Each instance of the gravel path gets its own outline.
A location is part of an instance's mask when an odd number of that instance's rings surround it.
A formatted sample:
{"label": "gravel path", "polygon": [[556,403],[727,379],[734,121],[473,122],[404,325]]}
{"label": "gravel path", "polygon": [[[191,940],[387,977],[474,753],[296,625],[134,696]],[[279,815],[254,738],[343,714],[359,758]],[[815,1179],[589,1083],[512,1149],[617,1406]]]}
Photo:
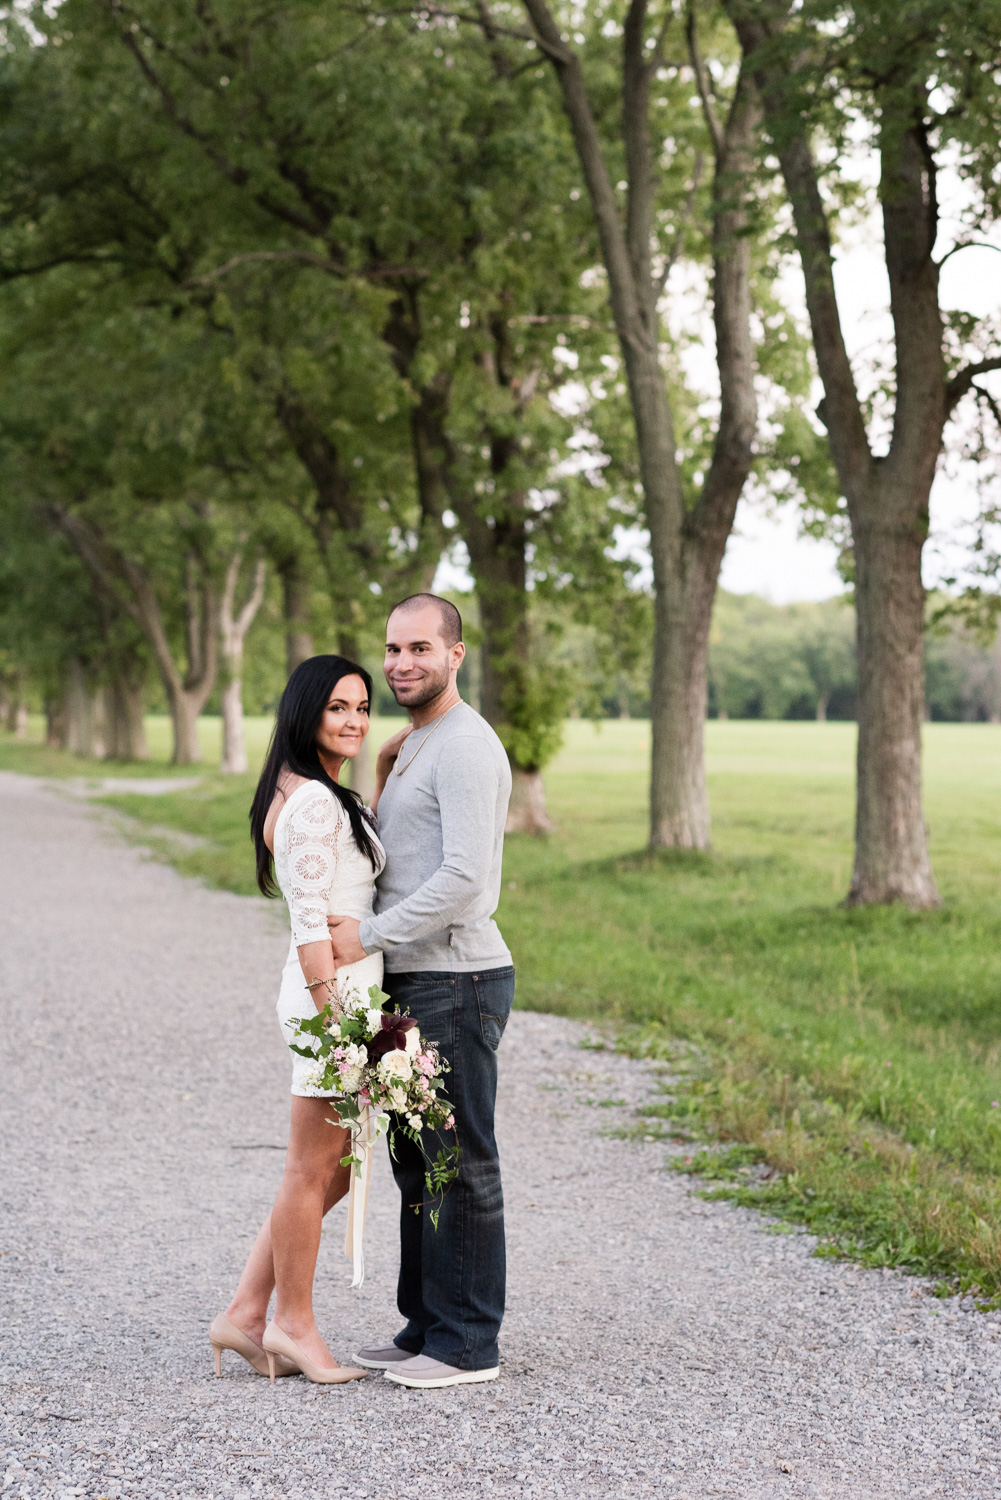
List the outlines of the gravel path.
{"label": "gravel path", "polygon": [[[470,1496],[631,1497],[882,1497],[999,1495],[999,1319],[931,1299],[914,1280],[810,1259],[811,1238],[770,1233],[759,1215],[700,1200],[664,1166],[664,1146],[617,1141],[602,1133],[627,1111],[592,1104],[652,1085],[649,1067],[577,1046],[584,1030],[542,1015],[515,1014],[502,1050],[501,1135],[509,1216],[510,1297],[497,1384],[427,1393],[408,1392],[377,1378],[333,1390],[285,1379],[273,1390],[230,1355],[217,1382],[204,1330],[223,1304],[280,1174],[288,1108],[287,1063],[272,1009],[286,941],[282,907],[202,889],[126,845],[100,812],[33,780],[0,773],[0,1001],[2,1005],[0,1223],[2,1494],[6,1497],[274,1497],[454,1500]],[[395,1195],[384,1159],[375,1181],[367,1242],[369,1280],[359,1294],[348,1289],[341,1208],[325,1236],[318,1275],[319,1319],[339,1357],[395,1331]]]}

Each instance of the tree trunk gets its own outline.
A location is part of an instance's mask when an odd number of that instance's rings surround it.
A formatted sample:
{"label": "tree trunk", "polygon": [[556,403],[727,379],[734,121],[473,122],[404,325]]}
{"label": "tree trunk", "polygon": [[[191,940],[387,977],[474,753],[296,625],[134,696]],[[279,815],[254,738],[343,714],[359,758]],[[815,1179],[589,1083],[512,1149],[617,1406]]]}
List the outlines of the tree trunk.
{"label": "tree trunk", "polygon": [[708,579],[693,557],[695,576],[688,587],[682,577],[670,589],[659,589],[655,603],[654,677],[659,691],[651,699],[652,740],[656,748],[652,758],[650,847],[655,848],[707,849],[711,840],[710,815],[704,767],[704,727],[708,698],[708,646],[715,586],[715,571]]}
{"label": "tree trunk", "polygon": [[824,724],[827,720],[827,711],[831,694],[829,691],[818,695],[816,705],[816,722]]}
{"label": "tree trunk", "polygon": [[215,594],[204,564],[191,552],[186,563],[188,670],[183,677],[174,657],[152,581],[144,568],[126,556],[90,522],[59,505],[49,507],[52,519],[66,535],[101,586],[109,590],[128,615],[138,624],[151,646],[168,701],[174,741],[172,763],[180,766],[199,762],[201,758],[197,734],[197,720],[215,684],[218,657]]}
{"label": "tree trunk", "polygon": [[932,255],[937,232],[936,171],[919,106],[905,129],[887,99],[881,112],[881,204],[896,352],[894,431],[888,455],[874,466],[869,486],[849,499],[856,568],[858,667],[859,671],[856,852],[848,905],[902,902],[916,908],[938,905],[922,808],[921,731],[925,705],[923,547],[928,531],[929,503],[947,412],[942,320],[938,302],[939,268]]}
{"label": "tree trunk", "polygon": [[651,545],[655,594],[651,726],[650,846],[707,848],[711,837],[703,756],[703,728],[707,702],[708,629],[718,572],[741,490],[750,471],[753,439],[757,423],[751,333],[747,203],[751,198],[760,112],[750,75],[742,68],[725,124],[717,120],[713,92],[698,54],[693,18],[688,24],[689,53],[716,161],[713,194],[714,317],[722,408],[709,473],[693,505],[687,505],[677,458],[673,418],[661,356],[658,305],[662,282],[653,265],[657,157],[651,139],[649,105],[650,80],[664,63],[656,37],[646,38],[647,0],[630,0],[623,27],[622,135],[629,186],[624,224],[580,62],[544,0],[523,0],[539,42],[557,72],[582,171],[594,209],[608,281],[610,302],[627,375]]}
{"label": "tree trunk", "polygon": [[445,429],[451,401],[451,372],[440,368],[427,381],[420,378],[416,361],[421,350],[423,334],[420,295],[415,285],[401,287],[389,308],[381,335],[389,350],[396,373],[414,391],[415,399],[410,406],[410,439],[419,514],[416,548],[408,563],[401,585],[408,592],[430,591],[440,561],[445,538],[443,515],[445,504],[444,472],[452,452]]}
{"label": "tree trunk", "polygon": [[[194,663],[189,660],[189,670],[183,677],[173,655],[162,620],[161,610],[148,577],[137,565],[130,564],[131,576],[136,591],[137,615],[151,643],[163,686],[167,696],[173,736],[172,764],[180,766],[199,763],[202,757],[197,733],[198,719],[215,683],[217,667],[216,634],[212,591],[207,585],[201,607],[195,610],[192,588],[188,592],[189,615],[188,628],[189,650],[191,641],[196,642]],[[205,638],[199,643],[199,630]]]}
{"label": "tree trunk", "polygon": [[901,901],[915,907],[931,907],[939,901],[931,868],[921,801],[921,731],[924,709],[924,592],[921,582],[922,535],[913,528],[874,527],[874,536],[859,522],[856,534],[856,599],[858,655],[858,718],[856,852],[848,905],[879,904]]}
{"label": "tree trunk", "polygon": [[553,832],[553,825],[548,815],[543,781],[541,771],[526,771],[512,764],[512,790],[505,830],[506,834],[522,833],[538,836]]}
{"label": "tree trunk", "polygon": [[314,655],[314,643],[310,628],[309,589],[309,578],[300,556],[294,552],[278,566],[282,587],[283,614],[285,631],[286,670],[289,676],[302,662]]}
{"label": "tree trunk", "polygon": [[[884,93],[877,86],[881,168],[880,197],[895,346],[895,396],[890,451],[881,459],[874,456],[843,335],[834,282],[830,227],[799,93],[792,107],[787,101],[788,67],[777,65],[769,48],[784,19],[769,6],[729,0],[728,7],[749,66],[755,65],[792,210],[824,400],[819,407],[851,521],[857,582],[858,722],[856,853],[848,904],[877,904],[901,900],[920,908],[937,904],[921,802],[921,725],[924,696],[922,548],[928,530],[928,502],[947,414],[983,366],[969,366],[947,381],[944,365],[942,323],[938,302],[936,163],[926,135],[927,103],[917,85],[910,95],[895,83]],[[811,53],[799,65],[813,68]]]}
{"label": "tree trunk", "polygon": [[[197,665],[182,678],[169,648],[156,605],[156,615],[149,614],[151,632],[164,687],[168,697],[173,736],[172,764],[180,766],[200,763],[202,758],[198,735],[198,720],[215,683],[217,667],[214,610],[206,608],[203,613],[210,623],[202,628],[208,637],[195,661]],[[143,591],[147,609],[153,603],[152,588]],[[194,636],[195,626],[189,621],[189,642]],[[206,604],[211,605],[211,590],[206,590],[209,595]]]}
{"label": "tree trunk", "polygon": [[[451,499],[466,541],[479,604],[482,641],[480,656],[480,711],[506,745],[512,776],[512,797],[505,831],[541,835],[552,832],[539,761],[531,757],[532,729],[542,727],[531,711],[531,642],[527,594],[525,496],[520,492],[512,492],[493,508],[489,520],[481,510],[482,500],[457,488]],[[515,451],[509,434],[492,440],[492,464],[495,476],[501,479]]]}
{"label": "tree trunk", "polygon": [[363,741],[358,753],[342,772],[342,782],[360,795],[364,802],[369,803],[375,791],[375,750],[371,731]]}
{"label": "tree trunk", "polygon": [[221,695],[222,737],[222,754],[220,768],[220,774],[245,774],[248,768],[245,740],[241,677],[230,675]]}
{"label": "tree trunk", "polygon": [[46,698],[44,704],[45,722],[45,743],[47,747],[64,750],[68,749],[68,725],[65,694],[57,698]]}
{"label": "tree trunk", "polygon": [[183,766],[201,763],[202,758],[198,735],[198,722],[202,707],[196,694],[187,692],[182,689],[168,694],[173,743],[171,765]]}
{"label": "tree trunk", "polygon": [[[375,750],[370,731],[362,742],[357,756],[342,768],[341,777],[343,784],[351,788],[368,804],[375,791]],[[342,626],[337,635],[338,653],[348,661],[359,662],[361,654],[360,643],[354,632]]]}
{"label": "tree trunk", "polygon": [[101,736],[103,714],[100,710],[100,696],[88,682],[82,662],[77,658],[72,658],[69,664],[65,697],[66,743],[68,750],[75,755],[86,758],[100,757],[103,753],[103,744]]}
{"label": "tree trunk", "polygon": [[18,738],[22,739],[26,736],[27,728],[27,708],[21,696],[20,684],[15,682],[9,696],[5,695],[2,707],[2,719],[3,727]]}
{"label": "tree trunk", "polygon": [[754,380],[755,362],[751,331],[750,251],[747,206],[761,112],[751,77],[742,68],[726,123],[719,121],[697,45],[693,12],[689,12],[689,52],[714,151],[712,234],[713,252],[713,313],[722,403],[712,459],[698,503],[685,514],[677,547],[665,547],[655,605],[655,682],[660,688],[651,698],[653,756],[651,788],[651,847],[708,848],[712,840],[704,757],[704,727],[708,703],[709,634],[718,578],[740,495],[750,472],[757,413]]}
{"label": "tree trunk", "polygon": [[117,672],[106,686],[104,694],[107,754],[109,758],[122,761],[144,761],[150,758],[144,719],[143,683],[125,668]]}
{"label": "tree trunk", "polygon": [[257,560],[250,596],[239,613],[235,613],[235,596],[244,551],[241,544],[234,553],[228,565],[219,608],[220,649],[223,665],[224,686],[222,696],[222,751],[220,769],[221,774],[243,774],[249,769],[245,743],[242,695],[242,668],[244,644],[247,633],[263,601],[266,578],[266,565],[263,557]]}

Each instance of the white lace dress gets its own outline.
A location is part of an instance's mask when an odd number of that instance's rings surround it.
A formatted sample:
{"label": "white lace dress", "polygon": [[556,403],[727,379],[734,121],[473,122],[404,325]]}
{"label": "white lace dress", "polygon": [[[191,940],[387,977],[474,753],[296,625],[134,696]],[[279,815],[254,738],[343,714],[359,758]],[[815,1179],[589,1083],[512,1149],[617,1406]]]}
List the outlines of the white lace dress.
{"label": "white lace dress", "polygon": [[[292,932],[289,954],[283,973],[277,1012],[287,1044],[295,1041],[295,1022],[317,1011],[303,976],[297,952],[298,946],[328,938],[327,915],[335,913],[362,919],[372,915],[375,877],[385,865],[385,853],[373,831],[372,837],[378,856],[376,870],[355,843],[348,816],[329,788],[317,781],[309,781],[292,792],[280,812],[274,830],[274,858],[277,882],[289,906]],[[381,952],[336,970],[341,989],[358,988],[364,995],[372,984],[381,984],[384,970]],[[310,1060],[290,1051],[293,1061],[292,1094],[307,1097],[330,1097],[330,1091],[319,1089],[304,1081],[311,1067]]]}

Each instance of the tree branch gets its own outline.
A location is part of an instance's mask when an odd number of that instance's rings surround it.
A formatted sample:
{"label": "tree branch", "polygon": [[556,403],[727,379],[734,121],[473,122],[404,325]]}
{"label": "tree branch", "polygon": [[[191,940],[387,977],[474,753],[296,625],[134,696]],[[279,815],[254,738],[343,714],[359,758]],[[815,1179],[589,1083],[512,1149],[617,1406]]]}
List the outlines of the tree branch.
{"label": "tree branch", "polygon": [[227,567],[219,608],[219,615],[224,654],[230,656],[241,650],[247,633],[264,599],[267,566],[264,557],[257,557],[251,592],[239,614],[234,614],[236,590],[244,554],[242,541],[232,555]]}
{"label": "tree branch", "polygon": [[[50,519],[65,535],[98,582],[113,595],[144,632],[152,647],[165,685],[171,694],[180,694],[183,690],[182,679],[169,644],[160,608],[145,570],[133,563],[93,527],[61,504],[51,503],[45,507]],[[126,585],[125,590],[115,587],[116,579]]]}
{"label": "tree branch", "polygon": [[789,119],[785,99],[785,71],[768,59],[765,49],[772,39],[766,27],[754,19],[738,0],[726,0],[726,9],[736,29],[745,58],[754,75],[779,159],[795,222],[797,244],[803,271],[814,347],[825,394],[817,413],[827,428],[840,481],[851,501],[865,490],[874,461],[842,329],[834,285],[831,235],[812,150],[801,120]]}
{"label": "tree branch", "polygon": [[655,184],[649,121],[649,87],[650,73],[645,46],[647,0],[630,0],[624,24],[623,46],[622,118],[628,188],[626,232],[636,294],[643,309],[648,339],[657,340],[656,292],[652,270],[652,236]]}
{"label": "tree branch", "polygon": [[940,269],[951,256],[960,251],[969,248],[986,248],[1001,253],[1001,247],[988,242],[970,241],[963,241],[954,246],[941,257],[937,264]]}
{"label": "tree branch", "polygon": [[674,237],[671,248],[657,283],[657,299],[663,294],[671,271],[679,258],[683,246],[684,238],[682,231],[690,224],[695,199],[701,180],[704,163],[704,153],[700,149],[696,154],[691,185],[687,195],[680,223]]}
{"label": "tree branch", "polygon": [[595,118],[588,96],[579,57],[563,43],[557,24],[545,0],[523,0],[539,43],[548,52],[558,75],[578,154],[595,212],[609,283],[609,293],[619,339],[639,350],[648,348],[650,336],[641,299],[634,280],[632,261]]}
{"label": "tree branch", "polygon": [[1001,355],[967,365],[961,369],[946,383],[946,405],[947,413],[951,414],[958,402],[973,387],[976,377],[1001,369]]}
{"label": "tree branch", "polygon": [[723,149],[723,130],[715,110],[705,66],[698,46],[697,23],[694,0],[689,0],[686,16],[686,33],[689,55],[703,112],[713,145],[714,153],[718,159]]}
{"label": "tree branch", "polygon": [[719,126],[712,197],[713,313],[722,404],[712,457],[691,524],[704,538],[710,559],[718,567],[732,526],[739,498],[751,468],[758,415],[754,380],[756,363],[751,328],[751,245],[748,231],[750,207],[753,200],[762,112],[758,92],[747,64],[743,62],[724,126]]}
{"label": "tree branch", "polygon": [[1001,430],[1001,405],[991,395],[988,391],[980,387],[974,386],[973,388],[979,401],[981,401],[987,406],[994,418],[1000,432]]}

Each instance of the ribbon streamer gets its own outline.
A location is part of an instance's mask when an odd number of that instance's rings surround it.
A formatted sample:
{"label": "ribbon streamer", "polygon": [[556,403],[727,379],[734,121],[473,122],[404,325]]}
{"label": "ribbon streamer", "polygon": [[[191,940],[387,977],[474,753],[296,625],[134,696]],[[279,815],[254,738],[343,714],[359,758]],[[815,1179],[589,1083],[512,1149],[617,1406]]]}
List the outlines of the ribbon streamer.
{"label": "ribbon streamer", "polygon": [[353,1134],[353,1151],[361,1160],[360,1168],[353,1166],[351,1175],[345,1243],[345,1255],[352,1263],[351,1288],[359,1288],[364,1282],[364,1256],[363,1239],[368,1197],[373,1148],[379,1134],[373,1109],[368,1104],[362,1110],[358,1128]]}

